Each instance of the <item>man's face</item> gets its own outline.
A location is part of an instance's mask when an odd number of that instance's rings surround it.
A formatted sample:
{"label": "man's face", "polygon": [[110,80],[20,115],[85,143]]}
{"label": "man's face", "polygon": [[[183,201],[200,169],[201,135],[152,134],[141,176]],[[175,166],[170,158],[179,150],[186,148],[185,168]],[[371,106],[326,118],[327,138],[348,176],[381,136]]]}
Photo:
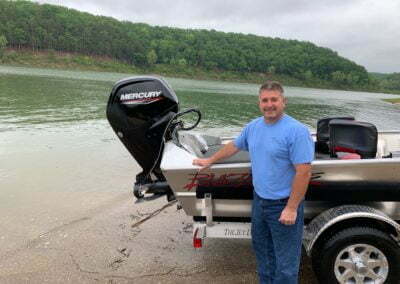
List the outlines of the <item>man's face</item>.
{"label": "man's face", "polygon": [[259,107],[261,112],[262,112],[266,122],[272,123],[278,120],[282,115],[285,107],[286,101],[286,100],[280,92],[275,90],[263,90],[259,95]]}

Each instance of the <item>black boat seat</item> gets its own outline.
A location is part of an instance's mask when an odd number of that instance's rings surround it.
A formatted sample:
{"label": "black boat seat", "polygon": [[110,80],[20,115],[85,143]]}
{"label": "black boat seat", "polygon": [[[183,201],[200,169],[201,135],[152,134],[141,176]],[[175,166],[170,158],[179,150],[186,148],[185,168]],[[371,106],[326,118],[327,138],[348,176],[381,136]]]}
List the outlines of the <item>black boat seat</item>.
{"label": "black boat seat", "polygon": [[329,139],[330,135],[329,128],[329,122],[334,119],[351,120],[355,120],[355,118],[351,116],[344,116],[342,117],[326,117],[318,120],[317,122],[316,143],[316,153],[322,153],[329,154]]}
{"label": "black boat seat", "polygon": [[329,148],[331,157],[337,157],[338,152],[356,153],[360,155],[362,159],[375,158],[377,153],[378,134],[375,126],[371,123],[348,120],[334,119],[329,122]]}

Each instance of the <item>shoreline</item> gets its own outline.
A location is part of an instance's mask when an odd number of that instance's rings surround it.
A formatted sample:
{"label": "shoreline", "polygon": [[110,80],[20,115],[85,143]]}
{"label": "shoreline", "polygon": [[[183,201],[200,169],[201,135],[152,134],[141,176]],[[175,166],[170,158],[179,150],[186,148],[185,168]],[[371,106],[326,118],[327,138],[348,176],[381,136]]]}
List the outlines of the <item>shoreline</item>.
{"label": "shoreline", "polygon": [[39,51],[7,49],[3,57],[0,61],[0,65],[7,65],[17,67],[29,67],[46,68],[62,70],[69,70],[124,73],[143,74],[158,74],[163,76],[199,80],[214,80],[227,82],[250,83],[261,84],[267,80],[274,80],[279,81],[287,86],[332,90],[353,91],[379,93],[396,94],[396,92],[376,89],[344,87],[337,86],[330,82],[321,80],[303,81],[296,78],[277,74],[259,73],[243,73],[230,71],[216,70],[206,70],[201,68],[185,65],[187,66],[158,64],[144,68],[140,68],[135,66],[120,62],[114,59],[102,56],[90,56],[79,54],[65,52],[51,51]]}

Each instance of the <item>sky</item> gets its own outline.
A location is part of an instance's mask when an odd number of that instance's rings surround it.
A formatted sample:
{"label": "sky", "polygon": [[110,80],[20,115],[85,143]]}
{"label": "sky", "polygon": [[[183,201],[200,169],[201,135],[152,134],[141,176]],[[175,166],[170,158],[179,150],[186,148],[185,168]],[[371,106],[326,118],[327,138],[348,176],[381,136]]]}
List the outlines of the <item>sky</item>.
{"label": "sky", "polygon": [[320,46],[332,49],[342,56],[364,66],[370,72],[380,72],[385,73],[400,72],[400,0],[394,0],[283,0],[152,0],[87,0],[83,1],[69,0],[40,0],[35,2],[52,4],[64,6],[97,15],[109,16],[121,20],[146,23],[152,25],[175,27],[189,29],[213,29],[226,32],[233,32],[271,37],[308,41]]}

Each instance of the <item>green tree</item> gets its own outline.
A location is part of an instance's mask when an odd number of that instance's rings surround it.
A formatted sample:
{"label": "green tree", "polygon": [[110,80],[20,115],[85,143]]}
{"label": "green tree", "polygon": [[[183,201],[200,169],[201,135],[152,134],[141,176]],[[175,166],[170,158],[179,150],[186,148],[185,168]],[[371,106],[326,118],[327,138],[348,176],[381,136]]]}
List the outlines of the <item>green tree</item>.
{"label": "green tree", "polygon": [[312,72],[310,70],[306,70],[308,71],[304,72],[304,79],[307,81],[309,81],[313,79],[314,78]]}
{"label": "green tree", "polygon": [[347,78],[346,78],[349,85],[355,85],[359,83],[359,79],[360,79],[358,74],[357,73],[353,71],[348,74],[347,73]]}
{"label": "green tree", "polygon": [[332,80],[335,84],[339,85],[343,84],[347,84],[348,83],[347,76],[346,74],[340,71],[336,71],[332,73]]}
{"label": "green tree", "polygon": [[0,57],[1,59],[4,55],[4,52],[8,42],[7,41],[6,37],[4,35],[0,35]]}
{"label": "green tree", "polygon": [[177,64],[180,66],[186,66],[187,65],[187,61],[183,58],[181,58],[177,60]]}
{"label": "green tree", "polygon": [[147,57],[146,55],[148,65],[152,66],[153,65],[156,63],[158,58],[156,53],[153,49],[151,50],[147,53]]}
{"label": "green tree", "polygon": [[275,74],[276,70],[276,67],[272,65],[267,68],[267,72],[270,74]]}

